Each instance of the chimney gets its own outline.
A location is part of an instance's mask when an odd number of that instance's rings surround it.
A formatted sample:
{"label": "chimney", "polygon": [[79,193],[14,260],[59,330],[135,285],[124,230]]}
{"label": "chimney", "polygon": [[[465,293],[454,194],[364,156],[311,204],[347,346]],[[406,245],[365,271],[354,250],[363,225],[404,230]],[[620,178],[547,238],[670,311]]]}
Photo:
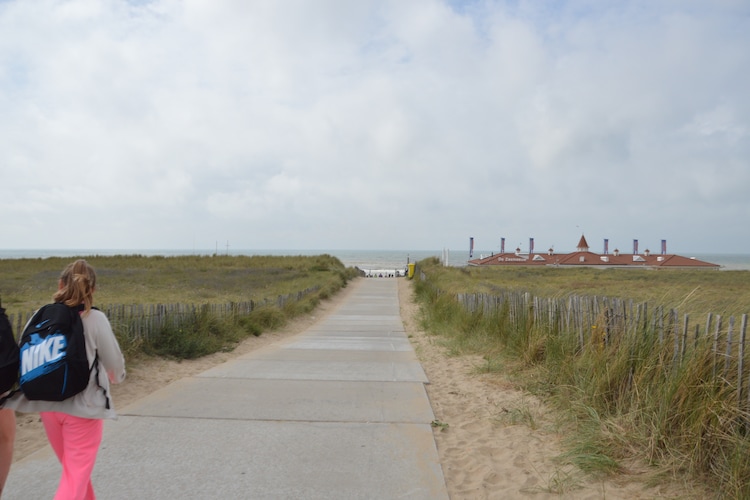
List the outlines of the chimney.
{"label": "chimney", "polygon": [[667,252],[666,241],[667,240],[663,239],[661,241],[661,253],[662,255],[666,255]]}
{"label": "chimney", "polygon": [[608,254],[608,239],[604,239],[604,249],[603,254],[606,255]]}
{"label": "chimney", "polygon": [[532,255],[534,250],[534,238],[530,238],[529,243],[529,255]]}
{"label": "chimney", "polygon": [[635,239],[633,241],[633,255],[639,254],[638,253],[638,241],[639,240]]}
{"label": "chimney", "polygon": [[503,237],[501,237],[501,248],[500,253],[503,254],[505,253],[505,238]]}

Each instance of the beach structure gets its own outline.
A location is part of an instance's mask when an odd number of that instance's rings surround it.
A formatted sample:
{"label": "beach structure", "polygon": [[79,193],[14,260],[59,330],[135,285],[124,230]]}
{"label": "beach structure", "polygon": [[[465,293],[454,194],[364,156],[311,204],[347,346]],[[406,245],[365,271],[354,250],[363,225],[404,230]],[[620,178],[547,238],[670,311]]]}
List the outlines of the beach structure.
{"label": "beach structure", "polygon": [[638,240],[633,240],[633,252],[629,254],[622,253],[616,248],[611,254],[608,249],[608,240],[604,239],[604,250],[601,254],[590,251],[589,246],[583,234],[574,252],[568,253],[555,253],[553,247],[542,253],[534,252],[534,239],[530,238],[528,252],[524,253],[517,247],[514,252],[505,252],[504,237],[502,240],[500,253],[469,260],[467,265],[474,266],[489,266],[493,265],[514,266],[590,267],[607,268],[674,269],[720,269],[719,265],[688,257],[666,253],[666,240],[661,240],[661,252],[656,254],[647,249],[640,253],[638,249]]}
{"label": "beach structure", "polygon": [[369,269],[363,269],[355,266],[361,276],[368,277],[403,277],[407,275],[407,269],[401,269],[389,268],[387,269],[383,268],[375,269],[367,268]]}

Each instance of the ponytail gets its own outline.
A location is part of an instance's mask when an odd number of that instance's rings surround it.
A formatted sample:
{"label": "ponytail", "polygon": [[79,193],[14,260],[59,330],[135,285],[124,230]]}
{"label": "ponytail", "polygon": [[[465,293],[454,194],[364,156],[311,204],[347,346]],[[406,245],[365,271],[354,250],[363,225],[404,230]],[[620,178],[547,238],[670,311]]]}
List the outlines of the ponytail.
{"label": "ponytail", "polygon": [[93,294],[96,284],[96,275],[94,270],[84,259],[79,259],[67,266],[62,272],[59,279],[60,283],[60,287],[53,297],[54,302],[63,303],[69,307],[84,306],[84,314],[87,314],[92,307],[93,303]]}

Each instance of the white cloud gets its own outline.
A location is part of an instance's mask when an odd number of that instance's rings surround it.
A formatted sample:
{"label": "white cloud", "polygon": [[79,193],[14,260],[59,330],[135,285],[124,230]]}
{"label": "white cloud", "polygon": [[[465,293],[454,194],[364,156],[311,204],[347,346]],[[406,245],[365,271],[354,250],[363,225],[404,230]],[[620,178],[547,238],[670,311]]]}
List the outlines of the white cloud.
{"label": "white cloud", "polygon": [[[92,248],[182,248],[232,239],[234,248],[364,248],[429,249],[464,246],[470,234],[488,248],[498,247],[500,237],[570,249],[583,228],[593,241],[603,237],[628,242],[639,235],[668,233],[688,251],[710,251],[721,230],[716,219],[735,229],[750,209],[742,190],[749,180],[750,99],[744,87],[750,75],[748,9],[743,2],[631,2],[608,4],[580,0],[555,4],[425,0],[410,2],[343,1],[263,3],[222,0],[213,2],[164,0],[110,3],[99,0],[0,2],[0,207],[8,220],[8,248],[48,245],[36,236],[52,211],[86,219],[91,227],[84,244]],[[61,233],[59,247],[82,247],[81,239]],[[732,233],[738,252],[750,243]]]}

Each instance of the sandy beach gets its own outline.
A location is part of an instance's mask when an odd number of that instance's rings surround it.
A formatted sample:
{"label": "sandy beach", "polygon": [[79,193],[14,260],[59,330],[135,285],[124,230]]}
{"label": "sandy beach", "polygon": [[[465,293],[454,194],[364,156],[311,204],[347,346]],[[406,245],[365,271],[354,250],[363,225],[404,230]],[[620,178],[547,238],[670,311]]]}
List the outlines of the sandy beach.
{"label": "sandy beach", "polygon": [[[555,459],[561,454],[560,437],[555,431],[553,416],[538,399],[515,388],[499,374],[482,374],[479,369],[485,360],[478,356],[450,356],[434,337],[429,336],[418,328],[418,308],[413,301],[410,281],[399,278],[399,296],[404,326],[430,382],[426,387],[435,416],[433,431],[448,491],[452,499],[504,499],[523,498],[618,499],[707,498],[706,493],[676,484],[660,487],[647,487],[648,476],[636,465],[615,480],[597,480],[587,477],[569,466],[562,465]],[[155,358],[144,359],[129,366],[127,380],[112,390],[116,408],[120,409],[171,382],[196,374],[239,355],[278,342],[303,331],[337,306],[358,283],[354,283],[323,303],[312,314],[289,323],[283,329],[247,339],[231,352],[219,353],[196,360],[180,362]],[[20,460],[48,443],[37,414],[19,415],[14,460]]]}

